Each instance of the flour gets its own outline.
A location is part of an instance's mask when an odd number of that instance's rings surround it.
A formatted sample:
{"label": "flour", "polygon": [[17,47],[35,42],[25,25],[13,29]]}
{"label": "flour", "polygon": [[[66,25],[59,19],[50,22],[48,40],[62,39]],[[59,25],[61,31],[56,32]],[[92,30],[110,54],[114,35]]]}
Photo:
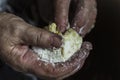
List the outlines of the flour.
{"label": "flour", "polygon": [[38,55],[41,61],[42,60],[46,62],[54,63],[61,62],[65,62],[67,60],[76,52],[81,48],[82,41],[82,37],[80,37],[78,33],[74,30],[71,28],[68,29],[64,34],[64,35],[58,32],[60,31],[57,31],[56,26],[56,25],[57,24],[51,23],[53,24],[49,25],[49,31],[56,33],[62,36],[63,40],[62,38],[62,44],[60,48],[54,48],[50,50],[48,49],[44,49],[36,47],[33,47],[34,53],[35,51]]}

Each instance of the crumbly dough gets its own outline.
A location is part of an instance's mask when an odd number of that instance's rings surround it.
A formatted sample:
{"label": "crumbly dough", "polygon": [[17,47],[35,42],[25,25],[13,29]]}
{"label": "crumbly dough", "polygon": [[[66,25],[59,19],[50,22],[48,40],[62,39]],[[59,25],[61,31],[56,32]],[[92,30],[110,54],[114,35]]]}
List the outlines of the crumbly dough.
{"label": "crumbly dough", "polygon": [[60,33],[59,32],[56,28],[56,24],[55,23],[51,23],[53,24],[49,25],[49,31],[56,33],[62,36],[63,40],[62,38],[62,44],[60,48],[46,49],[39,48],[37,47],[33,47],[33,49],[38,55],[40,59],[46,62],[56,63],[57,62],[65,62],[67,60],[76,52],[81,48],[82,41],[82,37],[80,36],[79,35],[76,31],[71,28],[68,29],[64,34],[64,35]]}

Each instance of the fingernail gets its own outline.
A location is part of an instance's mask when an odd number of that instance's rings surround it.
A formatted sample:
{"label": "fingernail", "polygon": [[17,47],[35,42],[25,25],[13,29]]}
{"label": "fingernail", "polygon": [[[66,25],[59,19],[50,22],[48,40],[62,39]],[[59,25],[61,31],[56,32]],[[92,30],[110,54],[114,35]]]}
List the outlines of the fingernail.
{"label": "fingernail", "polygon": [[60,25],[59,24],[58,29],[61,33],[64,33],[66,30],[66,26],[62,26]]}
{"label": "fingernail", "polygon": [[61,28],[60,31],[62,33],[64,33],[66,29],[64,28],[66,27],[59,27]]}
{"label": "fingernail", "polygon": [[54,36],[53,38],[52,36],[52,41],[51,46],[54,47],[59,48],[62,44],[61,40],[63,39],[59,36]]}

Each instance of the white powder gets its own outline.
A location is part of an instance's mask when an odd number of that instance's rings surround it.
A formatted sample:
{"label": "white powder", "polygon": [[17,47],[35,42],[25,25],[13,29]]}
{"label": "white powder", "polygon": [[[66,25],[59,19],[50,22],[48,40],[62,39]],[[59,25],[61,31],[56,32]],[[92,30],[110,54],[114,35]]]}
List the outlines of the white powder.
{"label": "white powder", "polygon": [[59,62],[64,62],[69,59],[72,55],[80,49],[82,42],[82,37],[80,37],[78,33],[74,30],[70,28],[66,31],[64,35],[63,35],[56,30],[56,26],[54,23],[49,26],[49,30],[52,32],[57,33],[61,35],[63,39],[62,42],[63,42],[62,46],[58,49],[54,48],[52,50],[44,49],[36,47],[33,47],[33,50],[37,53],[41,60],[48,62],[54,63]]}

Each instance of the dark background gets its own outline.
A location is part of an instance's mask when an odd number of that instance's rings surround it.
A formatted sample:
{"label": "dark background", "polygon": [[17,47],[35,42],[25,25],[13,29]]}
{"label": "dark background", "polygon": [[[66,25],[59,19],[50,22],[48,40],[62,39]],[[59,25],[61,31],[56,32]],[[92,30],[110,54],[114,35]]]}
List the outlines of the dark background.
{"label": "dark background", "polygon": [[86,36],[86,40],[88,40],[93,43],[94,48],[90,55],[86,61],[86,62],[83,68],[78,72],[74,75],[64,80],[120,80],[120,0],[97,0],[98,15],[97,16],[96,25],[95,27],[90,34]]}
{"label": "dark background", "polygon": [[[96,25],[94,29],[86,36],[85,40],[87,40],[93,43],[94,48],[91,52],[91,53],[87,59],[85,64],[82,69],[75,74],[70,77],[65,79],[66,80],[120,80],[120,0],[97,0],[97,4],[98,13],[96,21]],[[3,65],[0,69],[0,80],[29,80],[31,79],[23,78],[22,79],[23,74],[13,71],[11,68],[5,65]]]}

